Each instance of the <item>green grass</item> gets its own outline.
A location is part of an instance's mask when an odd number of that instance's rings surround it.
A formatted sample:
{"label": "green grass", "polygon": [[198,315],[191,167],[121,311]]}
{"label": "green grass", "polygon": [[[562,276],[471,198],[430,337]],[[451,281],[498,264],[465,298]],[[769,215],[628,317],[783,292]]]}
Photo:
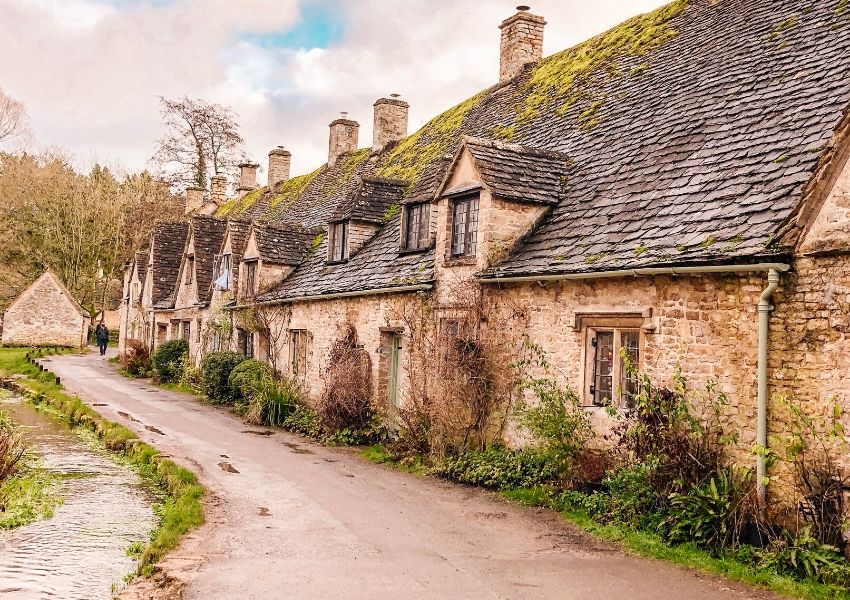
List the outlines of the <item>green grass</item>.
{"label": "green grass", "polygon": [[15,475],[4,481],[0,489],[0,498],[6,499],[3,508],[0,512],[0,529],[11,529],[27,525],[39,520],[52,517],[56,507],[62,504],[61,485],[63,477],[58,474],[49,472],[36,463],[26,465]]}
{"label": "green grass", "polygon": [[423,476],[429,474],[429,467],[423,460],[421,456],[416,456],[404,458],[400,458],[391,453],[382,445],[374,445],[365,448],[360,453],[361,457],[371,462],[378,464],[385,464],[406,472]]}
{"label": "green grass", "polygon": [[0,348],[0,372],[7,374],[18,373],[28,376],[17,381],[21,393],[33,404],[60,417],[72,427],[92,433],[106,448],[119,454],[145,477],[157,485],[165,494],[165,501],[154,508],[160,521],[140,555],[137,574],[151,575],[153,565],[178,544],[185,534],[204,523],[202,500],[205,491],[192,472],[163,457],[155,448],[143,442],[128,428],[104,418],[78,398],[68,395],[51,374],[40,371],[26,360],[27,349],[15,348]]}

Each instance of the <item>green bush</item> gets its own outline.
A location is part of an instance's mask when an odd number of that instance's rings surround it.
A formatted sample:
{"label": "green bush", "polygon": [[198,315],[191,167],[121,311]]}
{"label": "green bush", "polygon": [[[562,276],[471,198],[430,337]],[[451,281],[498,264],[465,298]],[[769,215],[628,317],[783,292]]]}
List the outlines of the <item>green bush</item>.
{"label": "green bush", "polygon": [[[280,426],[286,424],[286,420],[301,403],[302,393],[299,383],[295,380],[287,378],[276,379],[270,374],[266,376],[260,376],[252,380],[247,377],[247,370],[243,370],[247,381],[241,389],[244,398],[248,398],[249,402],[246,417],[249,422],[260,425]],[[232,388],[234,377],[240,368],[250,361],[245,361],[234,369],[231,379]]]}
{"label": "green bush", "polygon": [[202,390],[209,400],[214,403],[231,404],[239,400],[234,395],[229,382],[230,376],[235,367],[246,359],[240,354],[229,351],[211,353],[204,358],[201,365],[202,377]]}
{"label": "green bush", "polygon": [[284,419],[283,426],[287,430],[317,439],[322,438],[322,433],[319,416],[313,409],[304,404],[297,404],[292,412]]}
{"label": "green bush", "polygon": [[232,396],[236,401],[241,400],[251,401],[254,393],[261,381],[266,380],[271,381],[274,376],[274,370],[266,363],[252,359],[246,359],[239,363],[232,371],[229,376],[228,382],[232,392]]}
{"label": "green bush", "polygon": [[760,552],[760,566],[781,574],[828,584],[850,587],[850,564],[835,547],[821,544],[812,534],[810,529],[806,528],[795,534],[787,532],[772,542],[766,550]]}
{"label": "green bush", "polygon": [[483,451],[471,451],[452,457],[448,457],[435,469],[435,473],[442,477],[464,483],[492,489],[503,489],[519,487],[531,487],[556,483],[561,479],[561,465],[547,454],[535,449],[512,450],[501,446],[493,446]]}
{"label": "green bush", "polygon": [[184,340],[170,340],[161,344],[156,350],[152,358],[154,370],[161,382],[171,382],[181,374],[183,362],[183,357],[189,353],[188,343]]}
{"label": "green bush", "polygon": [[603,522],[618,522],[632,527],[653,530],[657,528],[663,517],[660,513],[661,500],[652,484],[652,474],[657,465],[655,460],[641,463],[619,466],[608,473],[603,481],[607,494],[595,494],[593,503],[587,505],[588,514]]}
{"label": "green bush", "polygon": [[666,537],[668,542],[677,543],[693,542],[698,546],[715,552],[725,548],[733,548],[738,545],[742,528],[755,515],[755,505],[753,497],[753,478],[751,470],[731,467],[722,468],[706,485],[693,487],[688,493],[675,493],[671,495],[668,510]]}

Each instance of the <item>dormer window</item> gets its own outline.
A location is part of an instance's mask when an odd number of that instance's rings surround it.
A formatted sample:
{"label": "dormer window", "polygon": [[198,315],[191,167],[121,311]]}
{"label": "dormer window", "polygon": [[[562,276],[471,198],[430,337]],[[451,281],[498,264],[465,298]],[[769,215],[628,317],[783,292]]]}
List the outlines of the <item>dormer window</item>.
{"label": "dormer window", "polygon": [[192,283],[195,263],[195,259],[193,255],[189,255],[187,258],[186,265],[185,284],[189,285]]}
{"label": "dormer window", "polygon": [[249,261],[245,263],[246,280],[245,283],[245,293],[246,297],[250,298],[254,296],[256,292],[257,261]]}
{"label": "dormer window", "polygon": [[330,224],[329,255],[330,262],[341,262],[348,259],[348,237],[349,225],[347,221]]}
{"label": "dormer window", "polygon": [[474,255],[476,251],[478,221],[479,195],[467,196],[456,199],[453,203],[453,213],[451,247],[451,256],[467,256]]}
{"label": "dormer window", "polygon": [[405,208],[402,250],[416,250],[428,248],[430,245],[430,203],[409,204]]}
{"label": "dormer window", "polygon": [[222,291],[230,289],[231,254],[223,254],[219,260],[217,274],[215,285]]}

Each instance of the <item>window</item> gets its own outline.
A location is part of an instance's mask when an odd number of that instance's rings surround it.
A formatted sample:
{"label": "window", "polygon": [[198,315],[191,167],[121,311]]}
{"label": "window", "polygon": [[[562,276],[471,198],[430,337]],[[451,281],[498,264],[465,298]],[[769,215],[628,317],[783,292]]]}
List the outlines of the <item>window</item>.
{"label": "window", "polygon": [[222,333],[220,329],[216,328],[213,335],[213,352],[217,352],[221,351],[222,347]]}
{"label": "window", "polygon": [[183,321],[182,326],[182,339],[188,343],[190,342],[191,336],[191,321]]}
{"label": "window", "polygon": [[410,204],[405,209],[405,225],[403,249],[407,250],[411,250],[427,248],[430,244],[430,203]]}
{"label": "window", "polygon": [[339,223],[334,223],[330,225],[330,260],[333,262],[340,262],[348,259],[348,222],[343,222]]}
{"label": "window", "polygon": [[290,330],[290,370],[292,375],[298,377],[302,377],[306,374],[308,334],[307,330]]}
{"label": "window", "polygon": [[202,330],[202,323],[201,319],[197,319],[196,322],[196,343],[200,343],[202,340],[202,334],[201,336]]}
{"label": "window", "polygon": [[640,331],[636,329],[626,329],[600,326],[588,328],[587,363],[588,384],[587,393],[591,404],[597,406],[613,405],[623,407],[631,406],[635,395],[638,391],[638,380],[635,370],[639,368],[640,354]]}
{"label": "window", "polygon": [[140,298],[140,285],[138,282],[134,282],[132,286],[132,296],[131,301],[133,302],[137,302]]}
{"label": "window", "polygon": [[453,213],[451,247],[451,256],[467,256],[474,255],[476,250],[479,200],[478,196],[455,199],[453,206]]}
{"label": "window", "polygon": [[255,261],[245,262],[246,279],[245,290],[246,297],[253,297],[256,292],[256,284],[257,262]]}
{"label": "window", "polygon": [[220,290],[228,290],[230,287],[231,254],[225,254],[220,257],[216,280],[216,284]]}
{"label": "window", "polygon": [[195,262],[194,256],[189,255],[191,256],[187,256],[186,266],[185,283],[187,285],[191,284],[193,279],[194,268]]}
{"label": "window", "polygon": [[240,353],[247,358],[253,358],[254,354],[254,337],[252,332],[242,329],[237,329],[237,340]]}

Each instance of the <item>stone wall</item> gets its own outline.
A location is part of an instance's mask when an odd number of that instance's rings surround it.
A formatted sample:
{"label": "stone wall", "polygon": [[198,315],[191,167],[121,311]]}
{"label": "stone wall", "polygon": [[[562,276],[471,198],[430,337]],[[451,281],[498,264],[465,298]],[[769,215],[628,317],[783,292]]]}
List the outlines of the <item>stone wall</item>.
{"label": "stone wall", "polygon": [[357,150],[359,125],[356,121],[342,118],[335,120],[330,124],[328,166],[329,168],[333,166],[341,155]]}
{"label": "stone wall", "polygon": [[86,345],[88,329],[90,319],[82,315],[79,310],[51,274],[45,274],[21,295],[6,311],[3,320],[3,343],[11,345],[41,346],[52,345],[72,347],[82,347]]}
{"label": "stone wall", "polygon": [[543,17],[521,11],[504,21],[500,26],[501,31],[500,54],[500,81],[506,81],[519,74],[525,64],[538,61],[542,58],[543,40],[543,33],[546,22]]}

